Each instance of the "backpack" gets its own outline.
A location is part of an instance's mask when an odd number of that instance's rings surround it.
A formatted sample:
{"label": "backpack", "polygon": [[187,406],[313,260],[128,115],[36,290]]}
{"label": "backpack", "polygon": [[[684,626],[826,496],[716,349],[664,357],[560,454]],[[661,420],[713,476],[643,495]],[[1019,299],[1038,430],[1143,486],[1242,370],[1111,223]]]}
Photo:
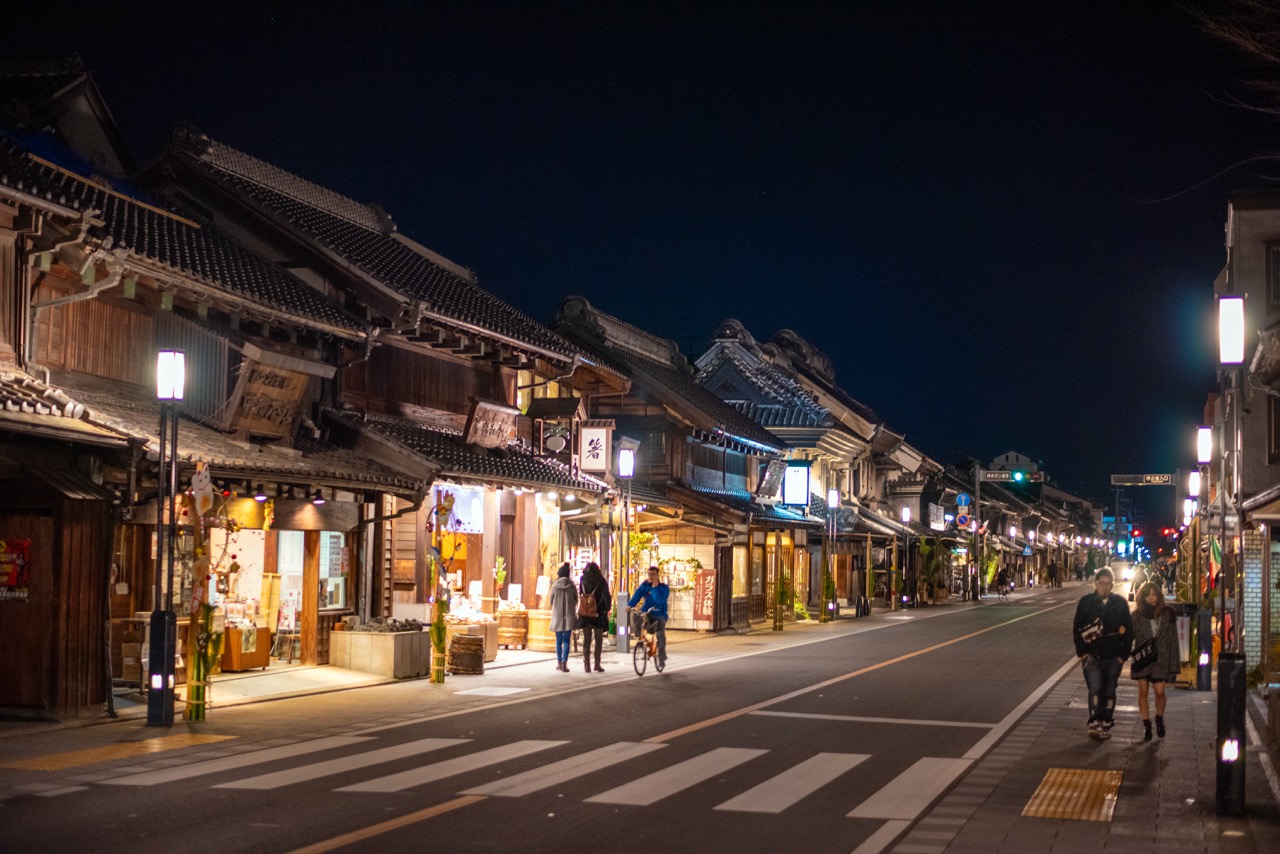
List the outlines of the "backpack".
{"label": "backpack", "polygon": [[595,619],[598,615],[597,603],[594,595],[595,589],[592,590],[588,592],[584,591],[584,595],[579,598],[577,609],[577,617]]}

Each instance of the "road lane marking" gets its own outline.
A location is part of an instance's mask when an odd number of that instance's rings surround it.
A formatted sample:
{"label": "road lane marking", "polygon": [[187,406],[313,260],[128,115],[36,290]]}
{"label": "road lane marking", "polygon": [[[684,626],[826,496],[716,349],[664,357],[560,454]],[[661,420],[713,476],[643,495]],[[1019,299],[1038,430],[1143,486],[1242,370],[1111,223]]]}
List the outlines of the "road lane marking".
{"label": "road lane marking", "polygon": [[1070,669],[1078,665],[1078,659],[1073,657],[1065,663],[1010,712],[986,735],[972,746],[962,757],[967,760],[975,760],[980,758],[1014,726],[1028,710],[1032,707],[1060,681]]}
{"label": "road lane marking", "polygon": [[640,806],[647,806],[766,753],[766,750],[722,747],[707,752],[589,798],[584,802]]}
{"label": "road lane marking", "polygon": [[772,711],[759,710],[749,713],[752,715],[827,720],[846,722],[910,725],[937,727],[952,727],[990,729],[998,725],[989,723],[878,717]]}
{"label": "road lane marking", "polygon": [[806,797],[870,757],[870,754],[820,753],[714,808],[717,810],[777,814]]}
{"label": "road lane marking", "polygon": [[171,735],[135,741],[124,742],[73,751],[8,761],[0,764],[0,768],[21,770],[54,771],[145,755],[186,747],[212,743],[236,738],[237,736],[189,733],[176,733]]}
{"label": "road lane marking", "polygon": [[461,795],[479,795],[509,797],[518,797],[530,794],[666,747],[666,745],[620,742],[577,755],[546,766],[521,773],[487,784],[462,791]]}
{"label": "road lane marking", "polygon": [[1075,605],[1075,601],[1068,601],[1005,621],[971,633],[834,677],[794,691],[735,710],[646,739],[647,743],[661,743],[787,701],[814,691],[956,644],[1009,625],[1061,608]]}
{"label": "road lane marking", "polygon": [[250,789],[261,790],[272,789],[295,783],[316,779],[442,749],[446,747],[467,743],[471,739],[437,738],[429,738],[411,742],[262,775],[220,784],[212,788]]}
{"label": "road lane marking", "polygon": [[569,743],[565,741],[524,740],[480,752],[343,787],[335,790],[341,792],[369,792],[386,793],[399,791],[511,759],[517,758]]}
{"label": "road lane marking", "polygon": [[350,746],[371,740],[365,737],[347,736],[336,736],[301,742],[295,744],[249,752],[228,757],[99,781],[105,785],[148,786],[173,782],[198,776],[236,769],[334,748]]}
{"label": "road lane marking", "polygon": [[911,821],[901,820],[890,820],[885,823],[852,852],[852,854],[878,854],[886,848],[911,825]]}
{"label": "road lane marking", "polygon": [[302,848],[294,850],[291,854],[320,854],[360,842],[378,835],[423,821],[428,819],[487,799],[481,796],[463,796],[450,801],[374,825]]}
{"label": "road lane marking", "polygon": [[955,781],[972,763],[967,759],[926,757],[919,760],[846,815],[852,818],[913,820]]}

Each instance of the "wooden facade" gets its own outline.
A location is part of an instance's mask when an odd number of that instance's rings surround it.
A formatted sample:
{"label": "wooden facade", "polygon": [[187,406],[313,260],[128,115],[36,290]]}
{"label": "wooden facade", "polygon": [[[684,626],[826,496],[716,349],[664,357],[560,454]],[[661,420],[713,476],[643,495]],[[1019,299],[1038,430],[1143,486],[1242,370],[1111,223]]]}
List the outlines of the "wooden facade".
{"label": "wooden facade", "polygon": [[82,476],[65,470],[29,471],[19,480],[0,481],[0,540],[27,540],[31,542],[30,584],[25,600],[0,599],[0,649],[7,651],[0,659],[0,710],[9,716],[51,720],[78,715],[105,700],[109,676],[104,644],[110,564],[111,523],[110,496]]}

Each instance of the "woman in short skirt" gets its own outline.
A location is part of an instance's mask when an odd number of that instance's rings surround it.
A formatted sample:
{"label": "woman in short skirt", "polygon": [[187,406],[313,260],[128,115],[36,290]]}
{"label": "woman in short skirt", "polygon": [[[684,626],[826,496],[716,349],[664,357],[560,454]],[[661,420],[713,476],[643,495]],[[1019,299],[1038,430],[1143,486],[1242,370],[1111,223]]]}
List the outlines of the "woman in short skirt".
{"label": "woman in short skirt", "polygon": [[1153,686],[1156,700],[1156,734],[1163,739],[1165,735],[1164,714],[1166,703],[1166,683],[1175,681],[1180,672],[1180,657],[1174,611],[1167,607],[1160,585],[1148,582],[1140,588],[1133,617],[1133,647],[1135,651],[1150,639],[1154,637],[1157,654],[1155,659],[1142,668],[1131,666],[1131,677],[1138,682],[1139,707],[1144,727],[1144,742],[1152,739],[1152,728],[1149,709],[1148,686]]}

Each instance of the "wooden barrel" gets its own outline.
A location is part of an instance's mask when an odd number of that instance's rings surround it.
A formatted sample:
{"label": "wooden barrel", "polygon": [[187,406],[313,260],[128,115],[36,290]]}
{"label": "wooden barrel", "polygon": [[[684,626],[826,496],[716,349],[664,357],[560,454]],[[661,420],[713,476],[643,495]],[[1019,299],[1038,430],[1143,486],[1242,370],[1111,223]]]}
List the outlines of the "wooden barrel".
{"label": "wooden barrel", "polygon": [[498,646],[526,648],[528,641],[528,612],[521,610],[500,610],[497,615],[498,637]]}
{"label": "wooden barrel", "polygon": [[484,674],[484,636],[457,635],[452,638],[449,649],[448,669],[450,673],[461,674]]}
{"label": "wooden barrel", "polygon": [[529,610],[528,615],[528,643],[527,648],[534,651],[555,652],[555,637],[550,628],[551,610]]}

